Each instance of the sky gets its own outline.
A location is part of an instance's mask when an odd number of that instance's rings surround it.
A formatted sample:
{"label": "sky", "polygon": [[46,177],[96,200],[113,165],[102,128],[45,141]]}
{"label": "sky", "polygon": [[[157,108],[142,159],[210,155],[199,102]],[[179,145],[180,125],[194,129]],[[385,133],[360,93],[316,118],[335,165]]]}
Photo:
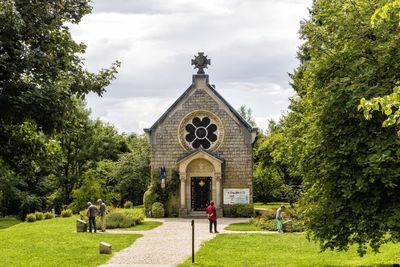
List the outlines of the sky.
{"label": "sky", "polygon": [[78,25],[69,25],[74,39],[87,45],[86,52],[83,56],[86,69],[95,72],[103,68],[107,68],[117,60],[122,62],[115,79],[102,97],[92,94],[87,97],[87,104],[91,111],[91,116],[114,125],[122,133],[143,133],[143,129],[151,126],[191,84],[193,74],[197,72],[191,65],[191,59],[199,52],[203,52],[212,62],[205,71],[209,76],[210,84],[215,84],[217,90],[235,109],[243,105],[252,109],[252,113],[258,127],[265,130],[269,119],[278,119],[287,112],[290,97],[296,95],[289,85],[290,79],[287,73],[292,73],[299,64],[296,54],[302,42],[299,37],[300,20],[308,19],[312,0],[204,0],[200,1],[182,0],[93,0],[93,13],[85,16]]}

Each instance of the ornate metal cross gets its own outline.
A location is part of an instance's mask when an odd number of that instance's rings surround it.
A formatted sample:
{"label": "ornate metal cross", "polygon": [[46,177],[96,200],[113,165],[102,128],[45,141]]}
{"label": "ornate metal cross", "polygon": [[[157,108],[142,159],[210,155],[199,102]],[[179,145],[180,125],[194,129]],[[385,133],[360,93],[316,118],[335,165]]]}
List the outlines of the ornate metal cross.
{"label": "ornate metal cross", "polygon": [[195,55],[195,59],[192,59],[191,61],[191,65],[194,65],[194,68],[198,68],[198,70],[197,74],[205,74],[204,69],[208,67],[206,66],[211,64],[211,60],[206,58],[208,57],[206,56],[204,56],[204,52],[198,52],[198,56]]}

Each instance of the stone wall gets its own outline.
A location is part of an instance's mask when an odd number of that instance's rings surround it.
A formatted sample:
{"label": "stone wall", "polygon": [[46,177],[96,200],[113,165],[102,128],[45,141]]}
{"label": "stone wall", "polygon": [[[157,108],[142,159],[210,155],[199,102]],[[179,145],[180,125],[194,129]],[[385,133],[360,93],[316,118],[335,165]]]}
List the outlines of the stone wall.
{"label": "stone wall", "polygon": [[193,88],[187,91],[188,95],[185,95],[175,107],[169,111],[153,130],[150,136],[150,140],[152,147],[152,156],[151,165],[154,172],[158,173],[160,166],[165,166],[167,171],[167,181],[171,177],[173,170],[178,171],[177,160],[188,152],[179,142],[179,125],[186,115],[197,110],[205,110],[214,113],[221,121],[223,125],[223,141],[217,148],[210,150],[215,154],[221,157],[225,160],[223,165],[222,178],[222,188],[250,188],[250,199],[252,199],[252,138],[249,132],[222,101],[208,87],[206,83],[206,79],[197,77]]}

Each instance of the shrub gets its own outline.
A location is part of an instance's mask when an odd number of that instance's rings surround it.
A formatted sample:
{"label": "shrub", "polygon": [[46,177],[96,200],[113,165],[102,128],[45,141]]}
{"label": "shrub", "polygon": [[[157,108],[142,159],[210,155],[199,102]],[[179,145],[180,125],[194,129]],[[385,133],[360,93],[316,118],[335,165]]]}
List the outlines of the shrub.
{"label": "shrub", "polygon": [[125,216],[131,219],[135,222],[135,225],[140,224],[143,222],[145,216],[144,215],[143,209],[125,209],[123,212]]}
{"label": "shrub", "polygon": [[41,212],[36,212],[34,213],[36,217],[36,220],[43,220],[44,218],[44,214]]}
{"label": "shrub", "polygon": [[87,211],[88,210],[83,210],[79,212],[80,218],[82,220],[88,222]]}
{"label": "shrub", "polygon": [[152,214],[152,216],[156,218],[160,218],[164,217],[165,213],[164,206],[163,204],[159,202],[155,202],[155,204],[154,202],[151,208]]}
{"label": "shrub", "polygon": [[[265,217],[257,217],[250,219],[250,223],[255,225],[261,228],[262,229],[270,231],[275,231],[277,230],[277,226],[276,219],[269,219]],[[301,232],[305,230],[305,228],[302,222],[298,220],[294,219],[292,219],[292,221],[284,225],[284,231],[287,232]]]}
{"label": "shrub", "polygon": [[61,217],[71,217],[72,215],[72,210],[68,209],[64,209],[66,210],[61,211]]}
{"label": "shrub", "polygon": [[44,219],[52,219],[53,218],[53,214],[50,212],[45,212],[44,215]]}
{"label": "shrub", "polygon": [[130,201],[126,201],[124,205],[124,208],[127,209],[132,209],[133,207],[133,203]]}
{"label": "shrub", "polygon": [[27,214],[26,219],[27,222],[35,222],[36,220],[36,215],[33,213],[29,213],[31,214]]}
{"label": "shrub", "polygon": [[150,185],[147,191],[144,193],[143,198],[143,203],[145,215],[147,216],[151,214],[152,206],[153,202],[154,204],[155,198],[154,193],[152,188],[151,185]]}
{"label": "shrub", "polygon": [[131,218],[122,213],[118,212],[113,212],[115,213],[108,214],[106,217],[106,227],[110,229],[119,228],[128,228],[135,225],[135,221]]}
{"label": "shrub", "polygon": [[119,228],[128,228],[142,223],[144,219],[144,213],[142,209],[124,209],[116,208],[111,211],[111,213],[107,214],[106,217],[106,227],[110,229]]}
{"label": "shrub", "polygon": [[230,216],[233,217],[251,217],[255,215],[255,213],[253,205],[249,204],[235,204],[231,206],[230,211]]}
{"label": "shrub", "polygon": [[267,219],[275,219],[276,217],[276,209],[268,209],[270,208],[266,209],[260,210],[261,216]]}

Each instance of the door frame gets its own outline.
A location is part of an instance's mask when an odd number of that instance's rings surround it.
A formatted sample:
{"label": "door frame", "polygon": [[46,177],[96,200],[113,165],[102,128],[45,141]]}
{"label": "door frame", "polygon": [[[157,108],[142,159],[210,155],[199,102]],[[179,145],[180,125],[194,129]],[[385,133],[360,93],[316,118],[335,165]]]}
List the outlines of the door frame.
{"label": "door frame", "polygon": [[[191,205],[191,210],[194,211],[206,211],[207,205],[211,202],[212,198],[212,176],[192,176],[191,178],[190,176],[190,181],[191,187],[190,185],[191,193],[191,197],[190,201]],[[196,207],[196,199],[195,201],[196,195],[194,191],[196,187],[195,185],[194,187],[194,182],[200,181],[203,180],[208,184],[208,193],[207,191],[208,198],[203,209]]]}

